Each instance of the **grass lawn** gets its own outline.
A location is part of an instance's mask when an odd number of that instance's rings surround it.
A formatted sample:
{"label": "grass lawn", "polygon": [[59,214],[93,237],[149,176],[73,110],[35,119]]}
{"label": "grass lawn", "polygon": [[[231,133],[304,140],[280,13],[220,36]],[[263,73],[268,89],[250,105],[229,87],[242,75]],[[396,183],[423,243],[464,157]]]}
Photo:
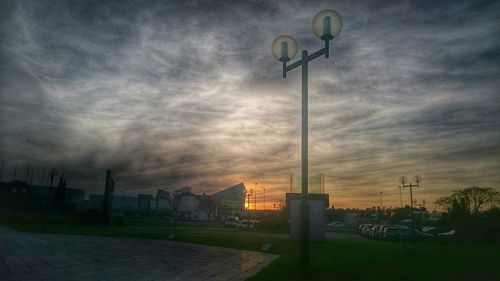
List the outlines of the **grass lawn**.
{"label": "grass lawn", "polygon": [[[418,243],[397,243],[374,241],[331,240],[323,242],[311,244],[311,273],[308,280],[468,280],[500,280],[500,252],[498,247],[437,245]],[[47,231],[53,233],[87,235],[116,236],[155,239],[166,239],[171,234],[176,233],[172,240],[209,245],[240,249],[259,251],[264,243],[272,243],[272,253],[280,255],[278,259],[250,280],[300,280],[298,263],[299,257],[298,243],[290,240],[288,235],[211,227],[179,226],[175,229],[169,226],[80,227],[61,223],[48,225]],[[20,231],[43,232],[43,226],[39,224],[15,223],[9,224]]]}

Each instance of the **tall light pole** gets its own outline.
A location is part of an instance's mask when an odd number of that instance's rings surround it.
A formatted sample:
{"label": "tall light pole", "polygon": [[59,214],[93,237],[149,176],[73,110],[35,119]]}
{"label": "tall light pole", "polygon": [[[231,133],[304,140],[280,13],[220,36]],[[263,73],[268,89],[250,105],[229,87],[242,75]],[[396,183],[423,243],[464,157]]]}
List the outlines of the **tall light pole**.
{"label": "tall light pole", "polygon": [[54,167],[54,169],[52,169],[49,175],[48,174],[50,181],[50,186],[46,188],[48,189],[46,195],[46,202],[44,218],[44,222],[43,227],[45,233],[47,230],[48,213],[49,211],[50,200],[52,196],[52,190],[53,182],[54,178],[57,173],[57,171]]}
{"label": "tall light pole", "polygon": [[251,196],[253,192],[253,191],[251,188],[249,192],[247,190],[247,194],[246,194],[248,199],[247,202],[247,229],[249,232],[250,228],[249,226],[250,214],[250,204]]}
{"label": "tall light pole", "polygon": [[257,200],[257,187],[258,183],[255,183],[255,186],[254,193],[255,191],[254,196],[254,209],[256,212]]}
{"label": "tall light pole", "polygon": [[420,183],[422,179],[420,175],[415,175],[413,179],[416,184],[415,185],[412,181],[409,184],[405,184],[407,183],[407,179],[405,176],[401,176],[399,180],[400,183],[402,188],[410,187],[410,216],[412,229],[413,237],[415,234],[415,227],[413,213],[413,203],[412,188],[415,187],[419,188],[419,183]]}
{"label": "tall light pole", "polygon": [[378,208],[377,209],[377,215],[379,223],[380,224],[381,224],[382,216],[382,192],[381,190],[379,194],[380,196],[380,203]]}
{"label": "tall light pole", "polygon": [[302,275],[303,273],[305,278],[308,272],[309,254],[309,217],[308,194],[308,63],[314,59],[323,56],[329,59],[329,42],[336,37],[340,33],[342,26],[342,20],[340,16],[336,11],[330,10],[324,10],[316,15],[313,20],[312,28],[315,35],[324,41],[324,47],[310,55],[307,50],[303,50],[301,59],[289,65],[286,64],[297,54],[297,41],[292,37],[287,35],[283,35],[276,38],[272,45],[272,51],[274,58],[282,63],[282,68],[283,78],[286,78],[286,73],[298,67],[302,67],[302,113],[301,124],[302,129],[301,152],[301,183],[302,187],[301,206],[301,233],[300,238],[301,244],[300,251]]}
{"label": "tall light pole", "polygon": [[383,201],[382,199],[383,195],[383,191],[380,191],[380,207],[382,210],[383,206]]}
{"label": "tall light pole", "polygon": [[266,200],[265,193],[266,189],[264,187],[263,191],[264,193],[263,205],[263,209],[265,212],[265,208]]}
{"label": "tall light pole", "polygon": [[253,189],[249,189],[251,190],[247,191],[247,211],[250,211],[250,200],[252,199],[250,199],[253,192]]}
{"label": "tall light pole", "polygon": [[400,196],[400,207],[403,208],[402,197],[402,186],[399,186]]}

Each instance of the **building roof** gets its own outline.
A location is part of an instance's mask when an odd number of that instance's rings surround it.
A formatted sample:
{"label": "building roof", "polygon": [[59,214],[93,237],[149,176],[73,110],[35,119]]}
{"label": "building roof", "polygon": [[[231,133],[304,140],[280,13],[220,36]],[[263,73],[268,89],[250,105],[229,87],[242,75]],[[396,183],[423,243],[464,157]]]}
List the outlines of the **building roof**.
{"label": "building roof", "polygon": [[210,196],[218,200],[223,200],[221,199],[228,200],[237,201],[244,200],[245,188],[245,187],[244,183],[240,183],[235,185],[218,192],[211,195]]}

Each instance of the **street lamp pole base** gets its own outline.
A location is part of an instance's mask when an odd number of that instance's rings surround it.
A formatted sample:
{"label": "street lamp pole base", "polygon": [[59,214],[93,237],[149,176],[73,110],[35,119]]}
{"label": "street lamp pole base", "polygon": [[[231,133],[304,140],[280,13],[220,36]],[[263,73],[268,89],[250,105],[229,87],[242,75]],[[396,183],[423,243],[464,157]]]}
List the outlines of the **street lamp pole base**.
{"label": "street lamp pole base", "polygon": [[303,201],[301,205],[301,227],[300,250],[300,268],[302,280],[308,280],[310,258],[309,247],[309,207],[308,203]]}

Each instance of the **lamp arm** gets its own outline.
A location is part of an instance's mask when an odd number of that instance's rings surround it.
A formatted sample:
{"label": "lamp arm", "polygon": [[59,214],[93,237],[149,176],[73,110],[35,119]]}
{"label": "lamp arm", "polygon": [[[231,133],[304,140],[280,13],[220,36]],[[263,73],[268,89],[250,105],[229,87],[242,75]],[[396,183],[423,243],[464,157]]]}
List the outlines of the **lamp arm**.
{"label": "lamp arm", "polygon": [[[331,40],[325,40],[325,47],[317,51],[310,55],[306,58],[307,62],[311,61],[319,57],[324,55],[326,57],[324,58],[329,58],[329,41]],[[286,61],[283,61],[283,78],[286,78],[286,73],[298,67],[303,65],[304,62],[301,59],[287,66]]]}

